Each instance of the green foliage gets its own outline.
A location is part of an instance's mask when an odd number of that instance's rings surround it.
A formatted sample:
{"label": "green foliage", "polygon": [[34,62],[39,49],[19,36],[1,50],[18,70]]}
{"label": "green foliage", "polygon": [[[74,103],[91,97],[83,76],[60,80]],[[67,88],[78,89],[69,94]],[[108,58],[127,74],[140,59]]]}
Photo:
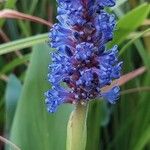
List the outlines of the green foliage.
{"label": "green foliage", "polygon": [[44,101],[44,92],[50,88],[47,83],[46,77],[48,63],[50,58],[48,54],[49,54],[49,50],[48,46],[44,45],[38,45],[33,48],[33,53],[31,58],[31,62],[27,72],[24,85],[21,96],[19,100],[15,117],[12,129],[11,140],[18,145],[21,149],[26,150],[34,149],[38,150],[45,149],[43,150],[54,149],[56,150],[65,149],[66,143],[66,132],[67,124],[72,107],[67,105],[60,107],[59,111],[57,113],[53,114],[48,114],[46,110],[46,107]]}
{"label": "green foliage", "polygon": [[25,54],[27,55],[23,55],[23,57],[19,58],[15,58],[14,60],[7,64],[0,70],[0,74],[6,74],[11,72],[11,70],[12,72],[15,67],[16,69],[16,67],[21,65],[24,64],[30,60],[30,55],[32,54]]}
{"label": "green foliage", "polygon": [[150,4],[146,3],[143,4],[136,8],[131,11],[120,19],[117,24],[117,29],[116,27],[117,32],[115,32],[115,34],[114,38],[112,42],[113,44],[117,43],[118,44],[122,43],[127,37],[128,35],[139,27],[139,25],[141,25],[145,19],[149,15],[150,9]]}
{"label": "green foliage", "polygon": [[16,50],[25,48],[35,45],[42,43],[44,43],[47,39],[48,35],[46,34],[41,34],[43,35],[39,35],[23,39],[19,40],[4,44],[0,46],[0,55],[10,53],[8,52],[12,52]]}
{"label": "green foliage", "polygon": [[20,80],[14,75],[10,75],[6,88],[5,98],[6,102],[6,107],[5,105],[6,109],[6,133],[8,134],[10,131],[12,123],[16,108],[19,97],[21,92],[22,86]]}
{"label": "green foliage", "polygon": [[[16,6],[15,5],[17,0],[7,0],[4,6],[4,8],[5,8],[9,9],[7,8],[12,9]],[[4,25],[5,21],[6,20],[0,20],[0,27],[2,27]]]}
{"label": "green foliage", "polygon": [[[49,53],[53,50],[47,46],[48,36],[48,31],[47,27],[26,21],[0,19],[0,25],[1,29],[9,38],[11,42],[0,45],[0,132],[4,127],[4,116],[6,116],[6,123],[5,128],[7,131],[11,131],[10,139],[23,150],[65,150],[66,146],[67,126],[70,114],[74,107],[68,104],[67,104],[60,107],[57,113],[48,115],[44,101],[44,92],[48,90],[50,86],[47,81],[48,65],[50,61]],[[103,101],[94,101],[90,103],[87,119],[87,139],[86,150],[121,150],[146,150],[150,149],[150,94],[149,90],[145,91],[137,90],[136,93],[132,93],[120,96],[122,97],[117,104],[113,106],[108,105]],[[146,42],[150,40],[149,34],[150,29],[150,25],[142,25],[145,19],[149,19],[148,17],[150,13],[150,3],[139,3],[145,1],[135,0],[118,0],[116,6],[112,9],[116,14],[118,18],[117,26],[114,39],[109,45],[118,44],[120,49],[120,57],[124,62],[123,73],[127,73],[144,64],[148,69],[150,62],[150,48]],[[50,22],[55,22],[56,6],[56,0],[24,0],[20,1],[14,0],[8,0],[2,4],[3,8],[10,8],[46,19],[49,17]],[[148,70],[144,75],[135,79],[122,87],[122,91],[134,88],[140,89],[142,87],[146,87],[150,89],[150,74]],[[134,9],[130,9],[133,4],[138,7]],[[17,49],[19,53],[19,59],[18,57]],[[140,34],[137,34],[137,29]],[[11,74],[16,74],[14,75],[8,76]]]}

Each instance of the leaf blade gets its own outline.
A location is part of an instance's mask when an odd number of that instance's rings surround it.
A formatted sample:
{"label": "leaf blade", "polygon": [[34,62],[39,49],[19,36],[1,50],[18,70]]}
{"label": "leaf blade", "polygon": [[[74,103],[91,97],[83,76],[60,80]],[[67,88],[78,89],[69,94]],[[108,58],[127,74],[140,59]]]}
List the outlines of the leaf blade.
{"label": "leaf blade", "polygon": [[135,30],[141,25],[148,15],[150,11],[150,4],[146,3],[143,4],[136,8],[131,11],[124,16],[118,21],[116,29],[117,32],[115,32],[114,38],[112,42],[109,44],[113,45],[117,43],[117,44],[121,44],[127,37],[131,32]]}
{"label": "leaf blade", "polygon": [[65,150],[66,144],[66,128],[70,112],[71,112],[72,108],[70,105],[65,105],[60,107],[57,113],[53,114],[48,114],[46,110],[46,107],[44,101],[44,93],[48,88],[49,87],[46,80],[47,69],[49,61],[49,55],[48,46],[39,45],[35,47],[34,48],[33,53],[31,59],[31,63],[27,72],[25,82],[20,99],[18,104],[16,113],[15,118],[13,124],[11,135],[11,140],[21,148],[21,149],[26,150],[33,149],[40,150],[42,149],[47,150],[51,149],[60,150],[60,149]]}

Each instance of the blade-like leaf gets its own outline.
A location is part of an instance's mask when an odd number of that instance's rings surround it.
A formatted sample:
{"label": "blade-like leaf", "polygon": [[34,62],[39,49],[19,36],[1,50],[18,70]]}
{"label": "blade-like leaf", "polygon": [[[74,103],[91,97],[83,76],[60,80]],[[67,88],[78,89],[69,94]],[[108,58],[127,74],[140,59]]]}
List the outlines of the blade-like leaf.
{"label": "blade-like leaf", "polygon": [[111,45],[113,45],[117,43],[118,44],[122,43],[132,31],[136,30],[138,26],[139,27],[141,25],[148,15],[150,11],[150,4],[146,3],[143,4],[136,8],[131,11],[124,16],[118,21],[115,34],[113,41],[112,40]]}
{"label": "blade-like leaf", "polygon": [[[7,0],[5,4],[4,8],[10,8],[10,9],[14,8],[17,1],[18,0]],[[5,19],[1,19],[3,20],[0,20],[0,27],[2,27],[4,25],[5,21]]]}
{"label": "blade-like leaf", "polygon": [[47,69],[50,56],[49,55],[48,46],[39,45],[35,46],[33,50],[33,54],[31,58],[31,63],[27,72],[27,73],[23,89],[18,105],[12,128],[11,137],[12,142],[19,146],[22,150],[65,150],[66,144],[66,140],[67,124],[72,107],[68,105],[61,106],[57,112],[57,113],[53,114],[49,114],[46,110],[46,108],[44,100],[44,93],[49,87],[46,80],[47,76]]}
{"label": "blade-like leaf", "polygon": [[31,46],[32,46],[43,43],[47,40],[48,36],[48,34],[40,34],[42,35],[31,36],[33,37],[26,38],[19,40],[18,40],[4,44],[3,43],[0,47],[0,55],[15,51],[16,50],[30,47]]}
{"label": "blade-like leaf", "polygon": [[10,133],[9,132],[12,122],[15,112],[17,103],[21,92],[22,86],[20,81],[16,76],[12,74],[9,78],[8,81],[5,94],[6,106],[6,133]]}
{"label": "blade-like leaf", "polygon": [[132,149],[135,150],[142,150],[146,144],[150,141],[150,126],[146,129],[145,130],[142,135],[143,136],[140,136],[138,140],[137,145],[134,145],[136,146]]}
{"label": "blade-like leaf", "polygon": [[30,55],[32,54],[26,54],[25,56],[24,54],[22,58],[16,58],[12,61],[4,66],[3,67],[0,71],[0,74],[6,74],[12,71],[14,68],[20,66],[18,65],[22,65],[26,63],[30,60]]}

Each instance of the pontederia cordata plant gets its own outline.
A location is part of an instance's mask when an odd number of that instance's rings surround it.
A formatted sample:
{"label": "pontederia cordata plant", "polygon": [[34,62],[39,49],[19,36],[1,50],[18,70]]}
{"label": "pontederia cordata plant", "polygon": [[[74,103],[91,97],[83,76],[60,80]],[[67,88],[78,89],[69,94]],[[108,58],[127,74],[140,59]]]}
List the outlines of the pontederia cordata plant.
{"label": "pontederia cordata plant", "polygon": [[[116,0],[116,6],[114,1],[110,0],[101,1],[95,0],[58,0],[60,1],[52,0],[29,0],[23,1],[9,0],[5,1],[0,1],[0,35],[1,39],[0,50],[0,131],[0,149],[2,150],[4,145],[1,141],[6,142],[5,146],[5,150],[17,147],[16,149],[27,150],[96,150],[100,149],[109,150],[150,150],[150,126],[149,95],[150,75],[148,72],[150,62],[148,52],[150,47],[149,42],[149,21],[150,3],[144,3],[144,0]],[[46,94],[46,99],[48,111],[53,113],[46,112],[44,93],[51,87],[51,89]],[[50,31],[49,46],[47,46],[48,36],[47,30],[53,26],[51,33]],[[119,59],[124,61],[124,65],[121,71],[121,63],[118,59],[117,49],[119,52]],[[55,9],[58,5],[58,19],[55,19],[56,12]],[[120,94],[118,86],[123,86]],[[134,78],[143,73],[145,74],[135,79]],[[50,83],[47,82],[47,72]],[[120,72],[127,75],[120,76]],[[115,106],[110,104],[118,102]],[[54,22],[57,22],[53,27]],[[126,83],[130,80],[132,82]],[[50,65],[48,70],[48,64]]]}
{"label": "pontederia cordata plant", "polygon": [[113,39],[113,31],[115,27],[115,16],[108,13],[103,9],[106,7],[110,7],[115,5],[115,1],[89,0],[79,0],[75,1],[71,0],[58,0],[58,14],[57,18],[59,22],[54,25],[50,32],[49,37],[51,41],[49,45],[57,50],[51,54],[52,58],[52,64],[49,65],[49,69],[48,80],[53,87],[45,93],[46,98],[47,110],[52,113],[56,111],[57,107],[63,103],[71,103],[76,105],[76,109],[72,113],[69,120],[68,124],[67,135],[67,144],[66,146],[67,150],[84,150],[86,146],[87,130],[86,126],[87,110],[87,103],[93,99],[102,98],[110,103],[114,104],[118,100],[120,88],[116,85],[112,86],[110,90],[104,91],[103,88],[110,85],[114,79],[120,78],[120,74],[122,62],[118,62],[117,54],[118,55],[117,44],[112,49],[107,50],[106,44]]}

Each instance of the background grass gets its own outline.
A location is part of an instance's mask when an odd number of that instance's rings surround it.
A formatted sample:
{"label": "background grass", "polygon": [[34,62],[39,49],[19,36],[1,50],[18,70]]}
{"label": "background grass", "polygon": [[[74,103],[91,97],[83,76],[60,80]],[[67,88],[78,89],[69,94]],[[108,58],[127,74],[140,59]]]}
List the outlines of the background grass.
{"label": "background grass", "polygon": [[[52,50],[47,45],[47,33],[49,29],[48,27],[40,24],[27,21],[7,19],[0,19],[0,39],[1,43],[0,48],[0,135],[1,135],[11,140],[23,150],[65,150],[66,136],[66,126],[70,112],[73,108],[73,106],[67,105],[62,106],[56,114],[52,115],[46,112],[43,93],[49,88],[46,78],[48,64],[50,60],[49,52]],[[110,10],[115,14],[118,21],[114,39],[108,46],[110,46],[115,43],[119,44],[120,54],[120,59],[124,61],[123,71],[122,75],[144,65],[147,67],[146,73],[139,77],[122,86],[122,94],[118,103],[112,106],[103,102],[92,102],[90,105],[87,123],[88,123],[88,133],[86,150],[143,150],[150,150],[150,74],[149,70],[150,62],[150,34],[149,30],[150,26],[150,5],[149,1],[143,0],[117,0],[117,5]],[[24,13],[40,17],[52,23],[56,22],[56,0],[11,0],[3,1],[0,1],[0,9],[3,10],[7,8],[17,10]],[[0,149],[4,149],[4,143],[0,143]],[[10,149],[10,146],[6,145],[5,149]]]}

